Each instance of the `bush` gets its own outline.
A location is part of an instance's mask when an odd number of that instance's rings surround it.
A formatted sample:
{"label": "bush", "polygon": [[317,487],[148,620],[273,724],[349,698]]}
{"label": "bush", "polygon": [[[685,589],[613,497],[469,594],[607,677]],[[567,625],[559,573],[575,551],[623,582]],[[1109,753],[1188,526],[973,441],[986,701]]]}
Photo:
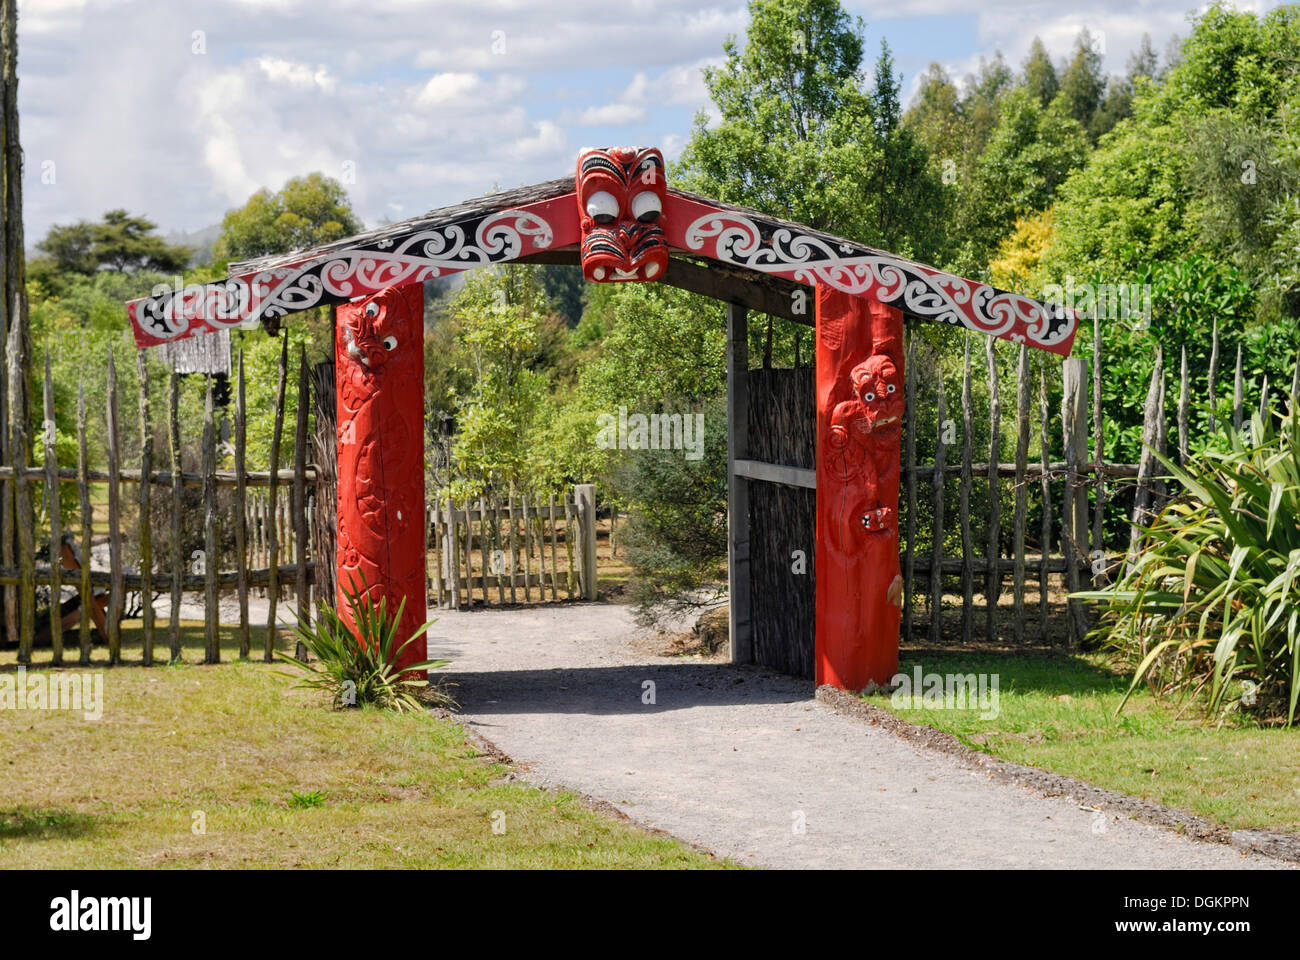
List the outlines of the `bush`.
{"label": "bush", "polygon": [[1226,430],[1222,443],[1206,450],[1181,469],[1161,457],[1170,475],[1181,483],[1185,492],[1164,507],[1147,530],[1140,555],[1117,583],[1102,591],[1077,594],[1078,598],[1103,601],[1107,606],[1096,634],[1127,652],[1137,663],[1129,693],[1145,680],[1157,694],[1204,695],[1207,714],[1221,717],[1231,709],[1254,710],[1262,719],[1294,724],[1300,688],[1300,589],[1300,420],[1294,403],[1279,431],[1271,413],[1265,420],[1255,414],[1248,430]]}
{"label": "bush", "polygon": [[406,647],[429,628],[434,621],[423,624],[404,642],[397,644],[396,633],[405,604],[405,598],[391,617],[387,613],[385,596],[376,606],[367,592],[364,577],[361,590],[353,581],[344,593],[358,629],[356,635],[332,607],[321,603],[318,620],[313,624],[305,612],[300,612],[295,636],[316,660],[305,664],[277,650],[277,657],[306,669],[307,675],[297,686],[329,692],[333,706],[358,706],[366,704],[399,712],[417,712],[425,708],[415,692],[428,686],[428,680],[411,680],[406,673],[422,672],[449,664],[447,660],[423,661],[410,666],[400,673],[394,667],[397,658]]}

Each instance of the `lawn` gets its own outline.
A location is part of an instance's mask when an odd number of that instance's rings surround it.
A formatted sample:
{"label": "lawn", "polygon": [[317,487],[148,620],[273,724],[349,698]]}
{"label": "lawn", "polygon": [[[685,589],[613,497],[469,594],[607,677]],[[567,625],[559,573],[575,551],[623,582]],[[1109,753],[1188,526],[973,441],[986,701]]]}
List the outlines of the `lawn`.
{"label": "lawn", "polygon": [[1157,702],[1144,688],[1116,715],[1130,679],[1104,654],[1067,653],[961,655],[903,650],[899,671],[910,675],[918,663],[926,673],[998,675],[999,709],[997,717],[981,720],[979,709],[894,706],[889,697],[873,696],[868,701],[905,718],[953,734],[971,746],[1003,758],[1063,774],[1205,816],[1235,828],[1257,828],[1285,832],[1300,831],[1300,730],[1266,729],[1240,722],[1215,727],[1206,723],[1194,704],[1179,716],[1178,703]]}
{"label": "lawn", "polygon": [[[328,711],[316,696],[297,689],[265,663],[229,662],[214,666],[127,666],[104,670],[104,710],[98,721],[68,711],[0,711],[0,861],[6,867],[331,867],[688,868],[726,866],[709,856],[591,808],[573,794],[548,792],[503,779],[508,769],[479,754],[458,725],[430,715],[401,716],[369,710]],[[186,657],[200,657],[202,626],[186,624]],[[0,653],[0,672],[15,672],[13,652]]]}

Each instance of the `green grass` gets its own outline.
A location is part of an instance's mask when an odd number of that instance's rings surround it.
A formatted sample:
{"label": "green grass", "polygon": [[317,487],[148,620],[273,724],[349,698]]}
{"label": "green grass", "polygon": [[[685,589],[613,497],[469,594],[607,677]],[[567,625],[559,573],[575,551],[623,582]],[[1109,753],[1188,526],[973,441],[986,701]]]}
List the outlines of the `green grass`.
{"label": "green grass", "polygon": [[871,697],[868,701],[908,720],[951,733],[978,750],[1206,816],[1234,828],[1256,828],[1288,832],[1300,831],[1300,731],[1247,725],[1243,720],[1217,728],[1206,724],[1195,704],[1179,716],[1178,703],[1158,702],[1144,689],[1136,692],[1122,712],[1115,714],[1130,679],[1113,660],[1102,654],[994,655],[910,654],[904,650],[899,671],[910,674],[917,663],[928,673],[951,674],[990,673],[999,676],[999,713],[995,719],[980,719],[978,708],[962,710],[894,706],[888,697]]}
{"label": "green grass", "polygon": [[[210,666],[118,667],[104,670],[104,711],[99,721],[87,720],[80,712],[0,710],[0,863],[10,868],[275,867],[691,868],[724,866],[707,855],[588,807],[574,794],[548,792],[503,779],[506,768],[478,754],[459,726],[426,714],[403,716],[366,709],[329,711],[315,695],[298,690],[266,664],[239,662]],[[15,671],[12,652],[0,658],[0,671]]]}

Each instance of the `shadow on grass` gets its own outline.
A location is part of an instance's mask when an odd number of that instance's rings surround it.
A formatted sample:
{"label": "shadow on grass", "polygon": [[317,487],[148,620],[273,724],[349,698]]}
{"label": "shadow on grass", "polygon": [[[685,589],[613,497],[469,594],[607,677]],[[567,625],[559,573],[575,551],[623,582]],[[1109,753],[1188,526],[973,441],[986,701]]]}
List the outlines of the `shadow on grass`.
{"label": "shadow on grass", "polygon": [[900,652],[899,672],[912,676],[919,665],[923,674],[931,673],[960,675],[979,674],[997,675],[1001,694],[1037,692],[1049,696],[1122,695],[1130,686],[1131,676],[1112,666],[1109,660],[1097,654],[1084,655],[1062,651],[990,651],[968,652],[947,648],[906,648]]}
{"label": "shadow on grass", "polygon": [[11,811],[0,811],[0,841],[65,839],[82,837],[94,831],[97,827],[94,816],[66,811],[19,808]]}

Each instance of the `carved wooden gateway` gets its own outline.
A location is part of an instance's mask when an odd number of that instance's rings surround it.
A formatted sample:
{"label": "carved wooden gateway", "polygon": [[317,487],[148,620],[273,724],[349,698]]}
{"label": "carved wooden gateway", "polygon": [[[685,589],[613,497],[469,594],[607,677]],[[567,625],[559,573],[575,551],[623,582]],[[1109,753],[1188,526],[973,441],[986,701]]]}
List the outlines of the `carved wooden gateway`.
{"label": "carved wooden gateway", "polygon": [[[737,662],[753,660],[748,489],[756,480],[816,489],[815,675],[818,681],[853,690],[888,682],[897,668],[900,594],[897,524],[901,422],[904,412],[902,332],[904,318],[949,324],[1067,356],[1078,324],[1074,313],[799,225],[671,188],[657,148],[616,147],[581,151],[574,177],[495,194],[309,250],[232,264],[227,281],[165,290],[127,305],[137,343],[143,347],[278,318],[311,307],[342,303],[337,323],[338,495],[337,583],[364,574],[372,595],[406,600],[403,636],[424,620],[423,353],[423,281],[505,261],[577,264],[588,282],[664,282],[727,302],[729,331],[731,652]],[[747,309],[808,323],[803,303],[816,301],[816,472],[749,460],[746,439]],[[407,663],[426,659],[423,640],[406,648]]]}

